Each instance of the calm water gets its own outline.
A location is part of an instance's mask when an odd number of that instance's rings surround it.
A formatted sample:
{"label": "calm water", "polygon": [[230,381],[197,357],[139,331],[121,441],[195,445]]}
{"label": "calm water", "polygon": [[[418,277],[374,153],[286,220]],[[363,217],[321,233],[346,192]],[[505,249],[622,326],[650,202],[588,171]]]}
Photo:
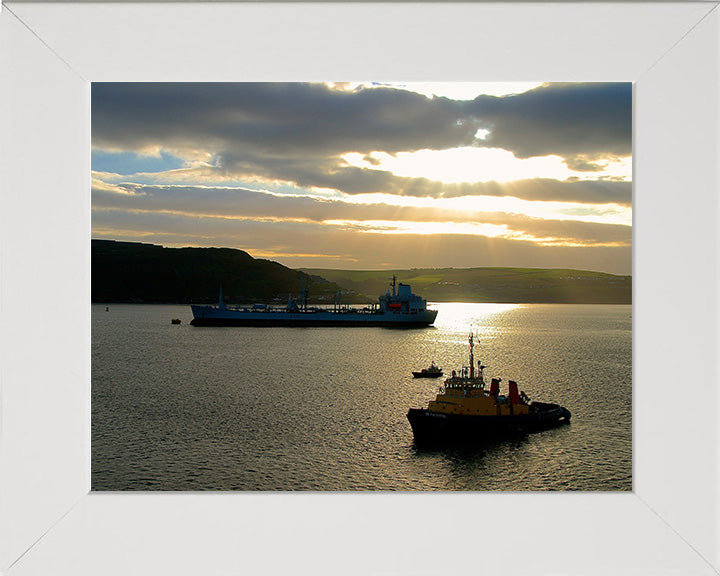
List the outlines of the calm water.
{"label": "calm water", "polygon": [[[188,306],[128,305],[92,306],[92,489],[102,490],[631,490],[631,306],[567,305],[436,304],[439,313],[435,327],[415,330],[372,328],[196,328],[189,325],[192,316]],[[534,399],[557,402],[569,408],[573,415],[569,426],[477,448],[417,449],[406,416],[407,408],[423,406],[434,397],[441,381],[414,380],[410,373],[435,361],[447,371],[467,363],[467,337],[471,326],[480,337],[475,357],[489,366],[485,375],[513,379]],[[171,325],[170,318],[182,318],[183,325]]]}

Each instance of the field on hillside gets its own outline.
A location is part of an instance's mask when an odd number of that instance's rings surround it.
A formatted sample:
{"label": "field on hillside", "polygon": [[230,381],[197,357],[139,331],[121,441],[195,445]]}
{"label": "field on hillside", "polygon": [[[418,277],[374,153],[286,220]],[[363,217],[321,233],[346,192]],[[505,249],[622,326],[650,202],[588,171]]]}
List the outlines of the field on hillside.
{"label": "field on hillside", "polygon": [[630,304],[632,296],[632,276],[620,276],[599,272],[563,269],[510,268],[475,268],[465,269],[445,268],[441,269],[419,269],[388,271],[370,271],[315,269],[301,269],[306,273],[320,276],[343,287],[351,295],[363,296],[373,301],[390,287],[394,273],[397,277],[397,281],[411,285],[414,292],[430,301],[445,302],[577,303],[597,303]]}

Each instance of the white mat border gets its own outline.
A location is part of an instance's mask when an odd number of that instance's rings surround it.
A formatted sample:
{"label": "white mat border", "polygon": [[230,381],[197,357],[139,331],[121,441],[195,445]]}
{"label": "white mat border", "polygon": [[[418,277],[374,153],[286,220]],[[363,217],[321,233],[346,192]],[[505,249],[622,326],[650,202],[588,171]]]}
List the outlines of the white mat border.
{"label": "white mat border", "polygon": [[[2,352],[2,566],[11,574],[155,573],[229,573],[244,567],[259,573],[307,572],[375,574],[459,573],[475,564],[496,573],[705,574],[718,567],[717,298],[717,163],[718,137],[718,17],[715,3],[609,4],[277,4],[6,4],[2,16],[2,77],[13,81],[3,100],[2,197],[0,259],[0,320]],[[635,159],[634,494],[311,495],[281,494],[89,495],[89,82],[125,80],[283,80],[370,79],[469,80],[477,77],[494,80],[618,80],[635,82]],[[429,551],[451,533],[471,535],[494,553],[476,559],[460,553],[443,560]],[[677,410],[677,378],[690,371],[689,388],[703,393],[697,411]],[[676,204],[680,184],[692,208],[685,216]],[[688,302],[686,269],[701,297]],[[39,282],[49,274],[58,279],[51,293]],[[674,359],[662,353],[672,334]]]}

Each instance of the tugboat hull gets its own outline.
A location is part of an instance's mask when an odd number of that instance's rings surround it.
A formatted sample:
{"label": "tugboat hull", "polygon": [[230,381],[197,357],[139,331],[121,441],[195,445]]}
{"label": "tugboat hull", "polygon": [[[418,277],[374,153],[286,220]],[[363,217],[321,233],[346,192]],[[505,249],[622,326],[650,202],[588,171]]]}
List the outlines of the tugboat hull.
{"label": "tugboat hull", "polygon": [[571,415],[567,409],[556,404],[533,402],[530,406],[530,414],[495,416],[481,416],[433,412],[427,409],[410,408],[407,417],[412,428],[416,443],[430,443],[448,441],[467,441],[516,435],[553,428],[569,423]]}

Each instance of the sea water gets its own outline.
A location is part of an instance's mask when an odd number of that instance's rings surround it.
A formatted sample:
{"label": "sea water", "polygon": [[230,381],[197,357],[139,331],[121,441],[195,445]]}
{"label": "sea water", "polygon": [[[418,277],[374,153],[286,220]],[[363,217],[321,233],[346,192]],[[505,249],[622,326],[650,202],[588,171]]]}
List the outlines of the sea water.
{"label": "sea water", "polygon": [[[192,327],[189,305],[92,305],[92,490],[302,490],[325,491],[388,490],[632,490],[631,305],[531,305],[432,303],[439,313],[434,327],[415,329],[314,327],[296,328]],[[447,373],[468,364],[468,334],[475,332],[475,359],[486,365],[485,376],[513,380],[534,400],[559,403],[573,412],[571,425],[485,445],[426,449],[415,446],[406,414],[409,407],[424,407],[436,395],[442,379],[413,379],[411,372],[435,362]],[[181,325],[170,324],[172,317],[182,319]]]}

